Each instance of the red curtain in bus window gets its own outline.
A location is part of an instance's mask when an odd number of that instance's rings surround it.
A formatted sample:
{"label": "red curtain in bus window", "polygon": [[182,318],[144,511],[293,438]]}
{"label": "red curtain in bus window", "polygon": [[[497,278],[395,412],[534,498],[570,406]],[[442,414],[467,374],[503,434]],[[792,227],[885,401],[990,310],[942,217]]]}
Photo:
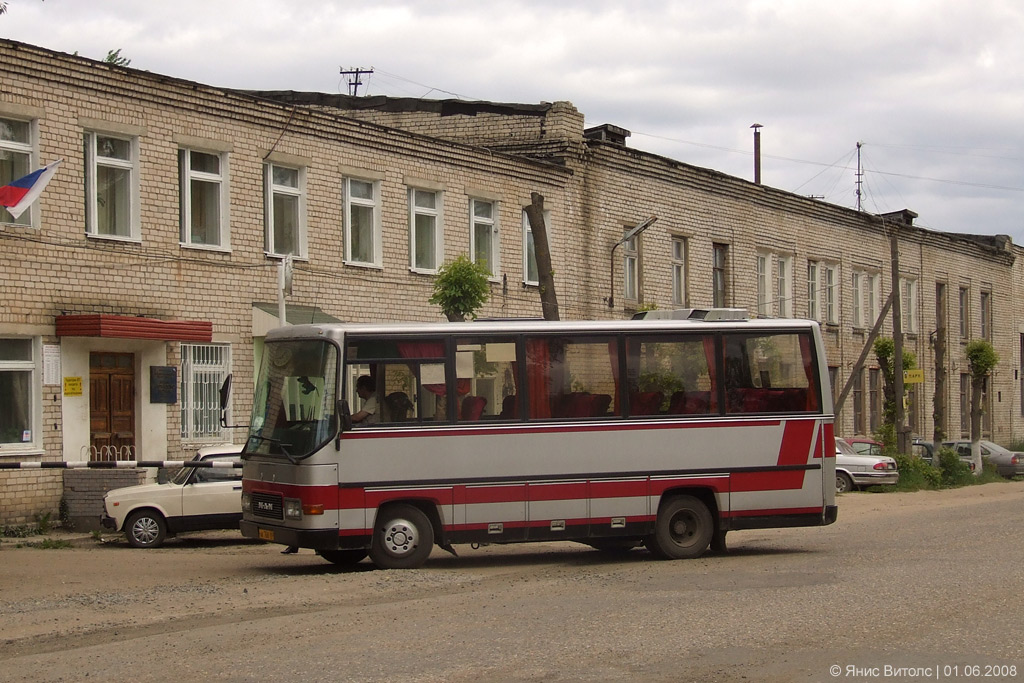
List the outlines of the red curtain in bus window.
{"label": "red curtain in bus window", "polygon": [[[443,364],[445,353],[443,342],[398,342],[397,346],[400,354],[403,358],[426,358],[437,359]],[[436,395],[441,396],[446,395],[446,384],[424,384],[423,388]],[[470,379],[461,380],[457,381],[457,391],[459,395],[467,394],[470,389]]]}
{"label": "red curtain in bus window", "polygon": [[621,415],[620,400],[620,392],[619,388],[620,384],[618,354],[618,346],[616,338],[608,342],[609,355],[614,383],[614,415]]}
{"label": "red curtain in bus window", "polygon": [[814,380],[814,368],[812,363],[813,359],[811,351],[811,339],[806,335],[799,335],[800,348],[805,372],[808,382],[808,387],[806,405],[807,411],[816,411],[819,409],[818,402],[818,393],[815,387]]}
{"label": "red curtain in bus window", "polygon": [[550,377],[551,356],[547,339],[527,339],[526,344],[526,355],[528,414],[530,418],[551,418]]}
{"label": "red curtain in bus window", "polygon": [[716,377],[716,364],[715,341],[713,336],[704,336],[703,342],[710,383],[710,403],[709,410],[713,413],[719,410],[717,403],[718,399],[718,393]]}

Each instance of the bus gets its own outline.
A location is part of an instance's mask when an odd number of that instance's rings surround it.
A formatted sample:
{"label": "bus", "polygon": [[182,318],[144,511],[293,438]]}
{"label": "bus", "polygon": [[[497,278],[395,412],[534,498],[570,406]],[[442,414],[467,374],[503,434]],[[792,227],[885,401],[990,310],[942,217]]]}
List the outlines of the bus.
{"label": "bus", "polygon": [[368,556],[379,568],[414,568],[423,565],[435,545],[456,554],[453,545],[574,540],[609,552],[643,546],[657,558],[697,558],[710,548],[724,550],[727,531],[746,529],[828,525],[837,519],[832,401],[820,329],[813,320],[749,318],[738,308],[648,313],[640,319],[612,321],[489,321],[393,324],[336,323],[283,327],[267,333],[255,386],[254,407],[243,453],[242,535],[298,548],[309,548],[336,565],[358,562]]}

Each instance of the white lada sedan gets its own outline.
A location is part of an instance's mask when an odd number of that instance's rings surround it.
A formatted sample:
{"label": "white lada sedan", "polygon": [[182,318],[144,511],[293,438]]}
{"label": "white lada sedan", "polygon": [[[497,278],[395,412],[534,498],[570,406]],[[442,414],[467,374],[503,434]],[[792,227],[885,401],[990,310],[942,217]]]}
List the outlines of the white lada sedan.
{"label": "white lada sedan", "polygon": [[[104,498],[104,513],[101,518],[102,527],[114,531],[123,531],[130,545],[137,548],[153,548],[161,546],[166,538],[181,532],[215,529],[237,529],[242,516],[241,508],[242,472],[241,468],[223,468],[183,467],[166,483],[146,484],[110,490]],[[196,456],[201,460],[216,460],[238,462],[242,444],[223,444],[201,448]]]}

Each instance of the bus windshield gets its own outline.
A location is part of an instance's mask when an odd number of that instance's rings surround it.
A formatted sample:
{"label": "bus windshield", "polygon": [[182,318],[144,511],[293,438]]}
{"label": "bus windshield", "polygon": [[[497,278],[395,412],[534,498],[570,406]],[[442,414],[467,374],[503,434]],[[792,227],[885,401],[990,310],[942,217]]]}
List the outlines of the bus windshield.
{"label": "bus windshield", "polygon": [[320,340],[267,341],[256,385],[252,417],[246,450],[248,454],[277,455],[295,460],[307,457],[319,449],[336,434],[338,423],[336,412],[338,351],[333,344]]}

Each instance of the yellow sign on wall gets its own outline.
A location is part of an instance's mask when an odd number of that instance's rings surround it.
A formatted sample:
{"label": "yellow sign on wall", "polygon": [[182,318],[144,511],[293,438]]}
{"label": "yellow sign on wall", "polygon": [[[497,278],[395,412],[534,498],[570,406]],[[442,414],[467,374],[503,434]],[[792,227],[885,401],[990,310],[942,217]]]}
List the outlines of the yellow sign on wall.
{"label": "yellow sign on wall", "polygon": [[82,377],[63,377],[63,392],[64,396],[82,396],[83,390]]}
{"label": "yellow sign on wall", "polygon": [[923,369],[904,370],[904,383],[924,383],[925,378]]}

